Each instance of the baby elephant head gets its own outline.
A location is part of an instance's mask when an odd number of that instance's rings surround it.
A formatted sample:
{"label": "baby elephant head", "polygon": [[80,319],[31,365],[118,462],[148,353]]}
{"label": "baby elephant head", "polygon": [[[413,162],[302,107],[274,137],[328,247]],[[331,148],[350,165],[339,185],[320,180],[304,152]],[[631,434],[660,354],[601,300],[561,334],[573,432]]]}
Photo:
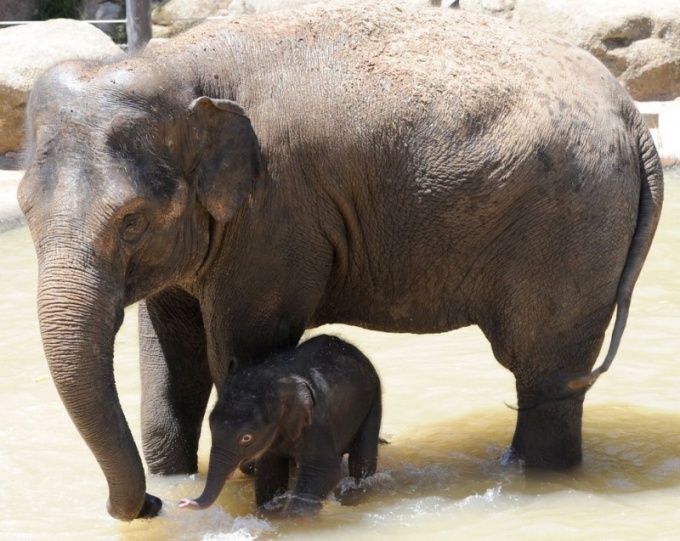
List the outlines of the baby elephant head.
{"label": "baby elephant head", "polygon": [[285,376],[270,383],[250,373],[246,374],[236,374],[229,377],[221,392],[217,403],[210,416],[212,443],[206,485],[202,495],[195,499],[183,499],[178,505],[183,508],[204,509],[212,505],[219,495],[225,483],[242,463],[255,461],[273,447],[285,442],[292,443],[299,438],[304,428],[311,423],[315,397],[310,383],[300,376]]}

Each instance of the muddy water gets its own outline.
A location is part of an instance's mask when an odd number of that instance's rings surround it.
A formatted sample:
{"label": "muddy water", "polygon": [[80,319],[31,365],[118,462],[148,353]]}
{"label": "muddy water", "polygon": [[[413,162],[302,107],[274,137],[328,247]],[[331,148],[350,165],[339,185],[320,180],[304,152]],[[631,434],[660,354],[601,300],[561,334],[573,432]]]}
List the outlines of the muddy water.
{"label": "muddy water", "polygon": [[[104,508],[108,490],[97,465],[68,418],[51,383],[40,342],[35,308],[36,262],[26,228],[2,234],[0,260],[0,351],[2,355],[0,383],[0,540],[118,540],[122,541],[181,540],[214,541],[286,538],[295,540],[372,539],[669,539],[676,538],[680,519],[680,213],[680,170],[667,172],[667,201],[658,236],[636,292],[631,317],[616,363],[587,396],[584,421],[584,465],[568,472],[528,472],[501,460],[512,435],[515,415],[506,405],[515,401],[512,376],[493,360],[488,344],[475,327],[437,336],[384,335],[345,327],[326,328],[355,342],[369,354],[383,378],[385,407],[383,435],[392,443],[381,448],[379,473],[366,488],[368,493],[350,506],[347,495],[338,494],[315,520],[268,521],[254,515],[252,481],[239,477],[227,484],[217,505],[205,512],[184,511],[174,506],[181,497],[197,495],[202,489],[209,441],[204,437],[201,449],[201,473],[194,477],[148,478],[149,491],[165,499],[163,514],[155,520],[122,524],[108,517]],[[131,307],[117,342],[115,366],[121,398],[133,431],[139,442],[139,386],[135,308]]]}

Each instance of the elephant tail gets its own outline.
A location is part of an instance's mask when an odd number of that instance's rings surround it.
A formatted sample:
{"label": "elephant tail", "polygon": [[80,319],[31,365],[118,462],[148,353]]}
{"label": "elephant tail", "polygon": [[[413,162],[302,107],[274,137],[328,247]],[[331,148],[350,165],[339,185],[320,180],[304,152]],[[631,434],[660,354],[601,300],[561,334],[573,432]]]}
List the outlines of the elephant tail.
{"label": "elephant tail", "polygon": [[664,188],[661,162],[650,133],[642,118],[636,111],[634,131],[639,135],[637,139],[641,184],[637,223],[624,267],[619,282],[616,298],[616,317],[608,351],[601,365],[589,373],[579,375],[569,374],[547,379],[541,385],[540,394],[543,398],[540,402],[565,399],[581,395],[588,391],[600,376],[609,369],[617,353],[628,318],[633,290],[651,246],[660,217]]}

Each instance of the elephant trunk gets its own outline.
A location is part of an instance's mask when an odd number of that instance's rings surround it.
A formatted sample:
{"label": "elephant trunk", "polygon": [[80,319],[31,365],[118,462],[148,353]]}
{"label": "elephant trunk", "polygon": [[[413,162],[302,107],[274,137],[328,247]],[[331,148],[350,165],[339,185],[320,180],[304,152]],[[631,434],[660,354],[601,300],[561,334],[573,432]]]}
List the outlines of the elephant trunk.
{"label": "elephant trunk", "polygon": [[208,473],[205,487],[202,494],[198,498],[192,499],[184,499],[180,501],[179,507],[194,509],[206,509],[215,503],[225,483],[233,474],[239,466],[241,461],[229,453],[225,453],[218,449],[213,445],[210,456]]}
{"label": "elephant trunk", "polygon": [[116,289],[120,280],[103,274],[91,258],[63,245],[39,252],[40,270],[38,297],[39,321],[44,348],[51,374],[62,401],[76,427],[96,458],[107,480],[109,487],[108,510],[111,516],[123,520],[132,520],[138,516],[145,502],[145,475],[143,465],[127,423],[116,391],[113,369],[113,347],[115,335],[122,322],[123,312],[122,289]]}

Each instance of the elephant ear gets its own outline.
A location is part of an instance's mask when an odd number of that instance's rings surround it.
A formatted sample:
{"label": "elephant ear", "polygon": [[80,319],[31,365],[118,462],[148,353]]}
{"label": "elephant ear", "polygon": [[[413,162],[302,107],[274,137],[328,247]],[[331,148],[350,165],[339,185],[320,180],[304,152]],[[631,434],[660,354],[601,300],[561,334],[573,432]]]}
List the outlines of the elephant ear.
{"label": "elephant ear", "polygon": [[310,425],[312,421],[312,412],[316,402],[315,396],[310,383],[306,380],[298,376],[288,376],[278,380],[276,386],[278,397],[281,407],[281,416],[279,420],[280,427],[287,438],[291,441],[296,441],[300,436],[304,428]]}
{"label": "elephant ear", "polygon": [[198,141],[198,147],[193,167],[198,177],[197,184],[199,200],[212,216],[220,222],[227,222],[235,213],[244,200],[253,190],[255,181],[265,171],[257,137],[245,112],[239,105],[230,100],[209,98],[204,96],[194,100],[189,107]]}

